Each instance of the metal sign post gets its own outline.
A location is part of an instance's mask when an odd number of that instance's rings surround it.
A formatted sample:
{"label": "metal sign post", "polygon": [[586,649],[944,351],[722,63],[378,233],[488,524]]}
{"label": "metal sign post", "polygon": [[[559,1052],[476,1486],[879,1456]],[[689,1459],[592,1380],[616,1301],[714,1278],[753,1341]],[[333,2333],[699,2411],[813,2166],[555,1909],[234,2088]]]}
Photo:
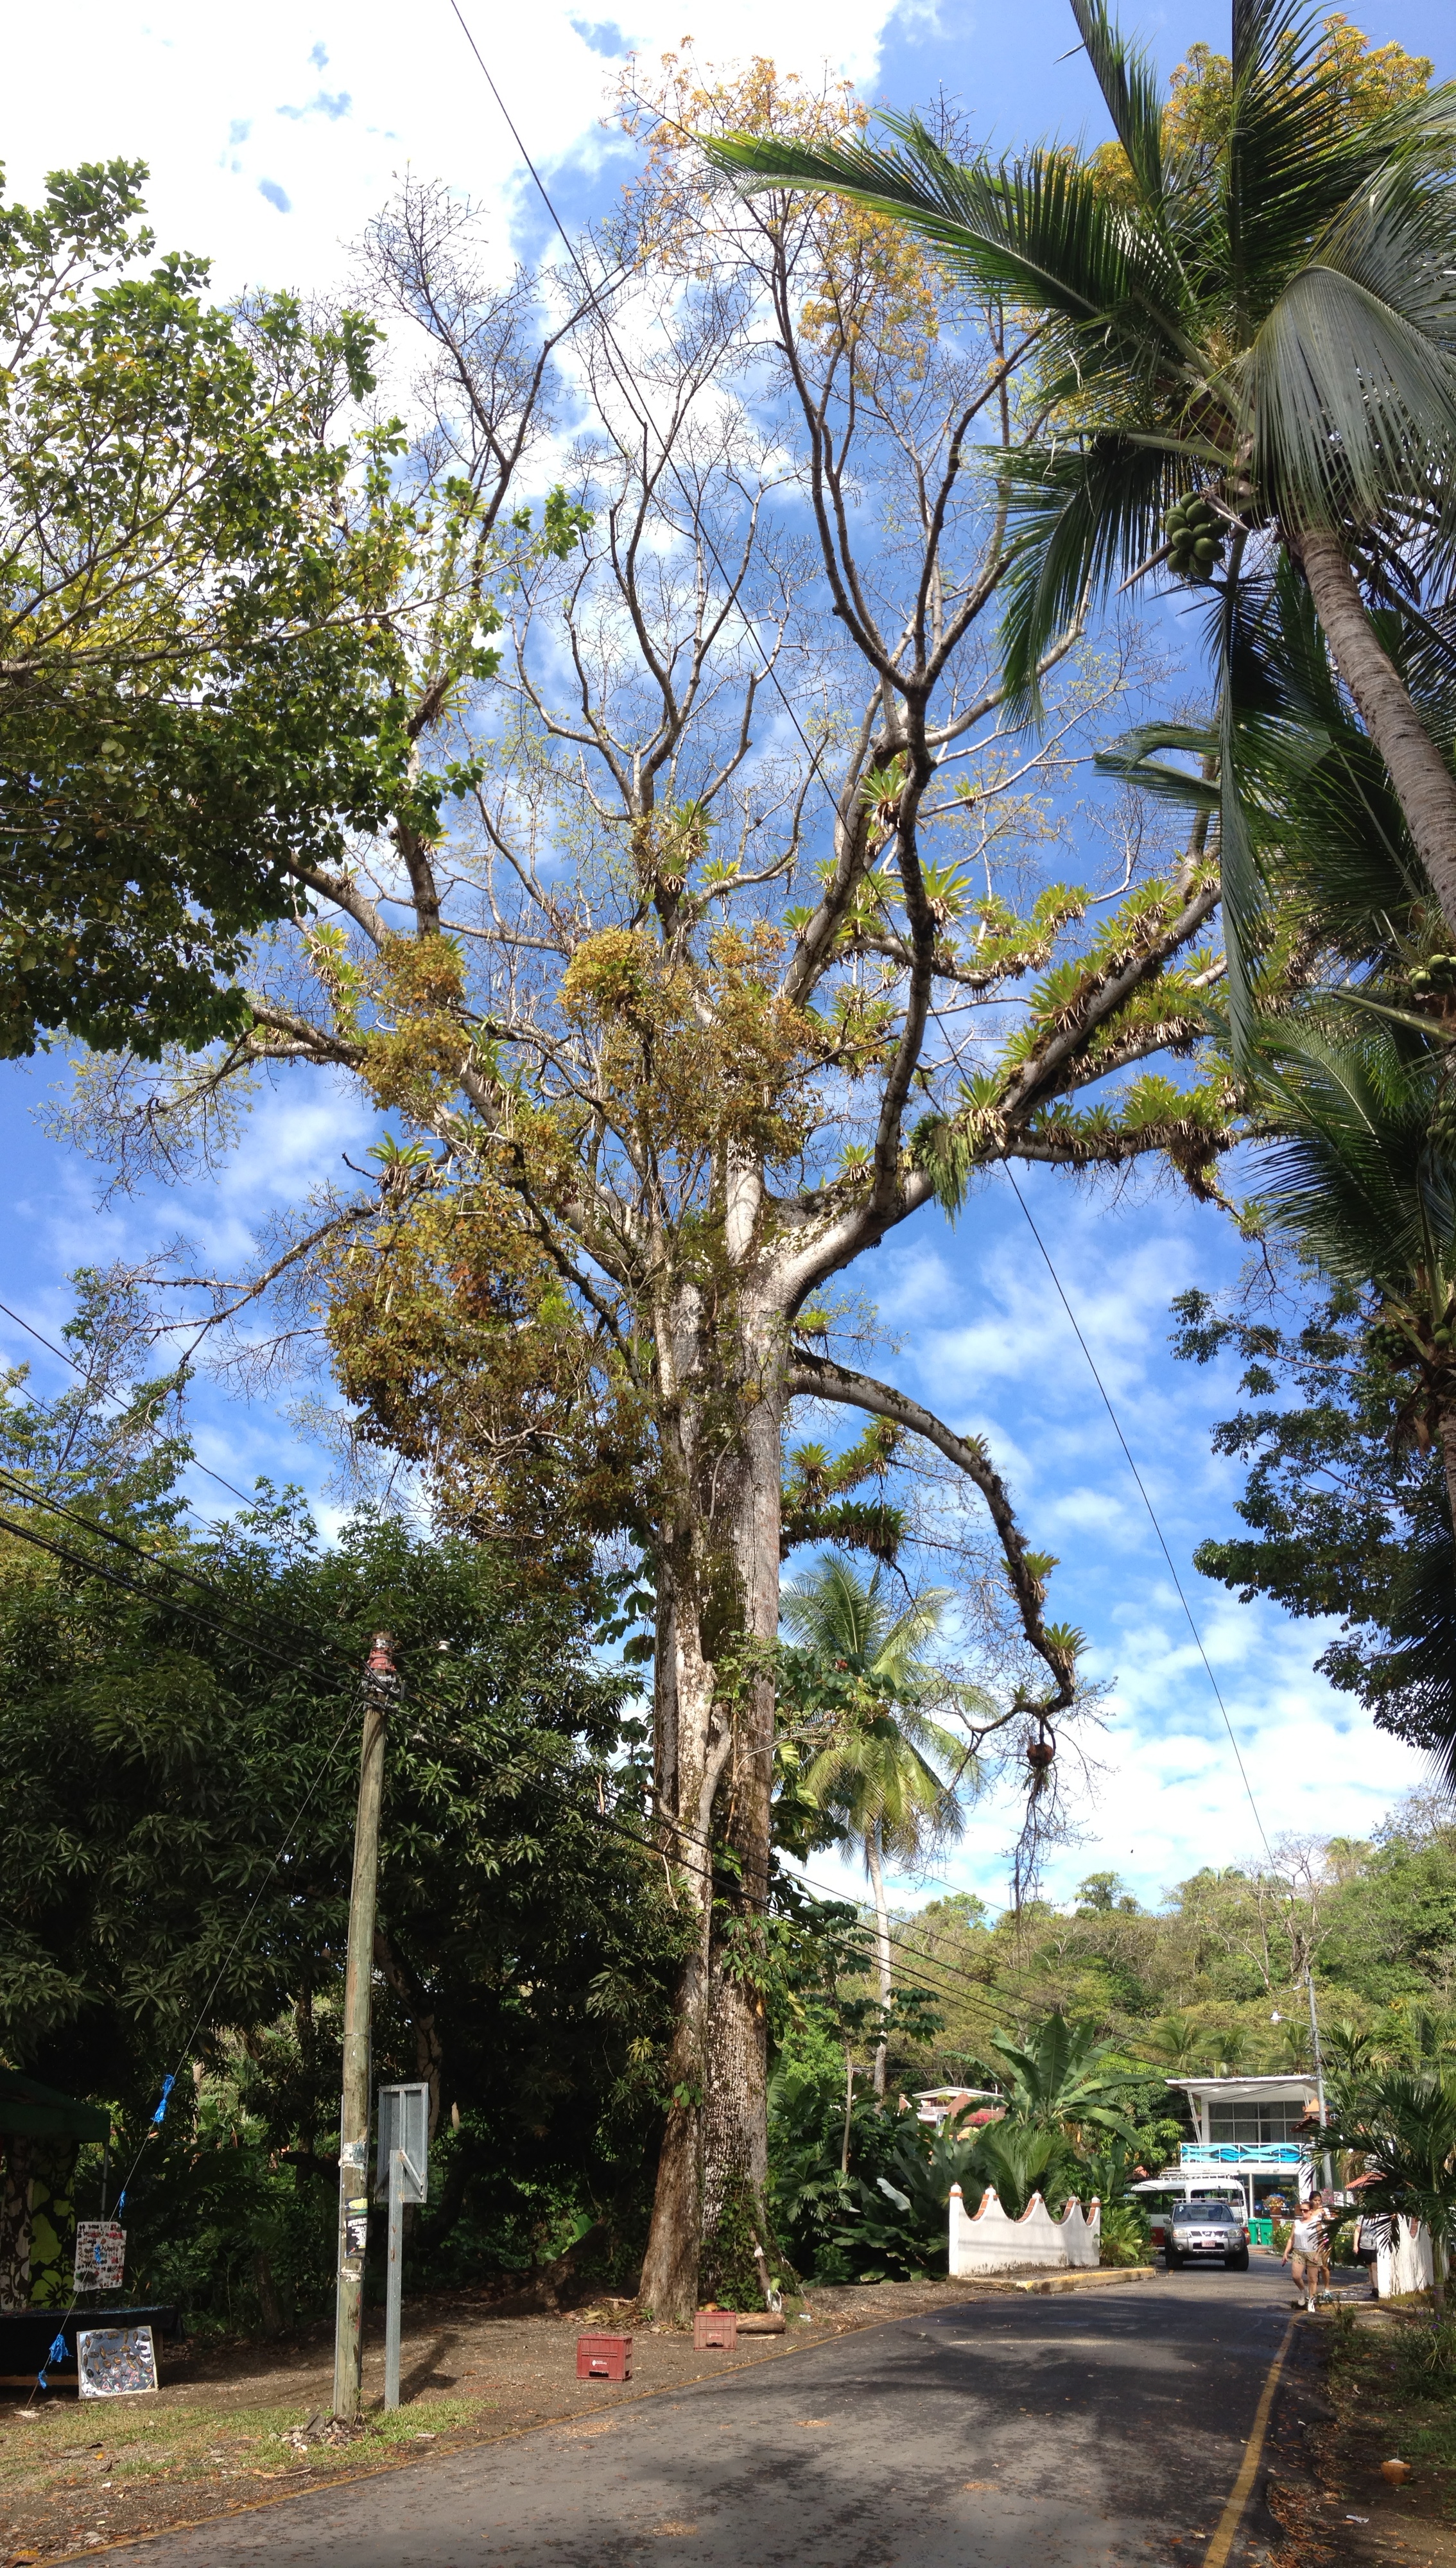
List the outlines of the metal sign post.
{"label": "metal sign post", "polygon": [[388,2412],[399,2408],[400,2400],[402,2293],[403,2213],[406,2202],[421,2203],[428,2201],[429,2086],[423,2084],[380,2087],[378,2094],[378,2147],[375,2194],[388,2200],[388,2233],[384,2407]]}

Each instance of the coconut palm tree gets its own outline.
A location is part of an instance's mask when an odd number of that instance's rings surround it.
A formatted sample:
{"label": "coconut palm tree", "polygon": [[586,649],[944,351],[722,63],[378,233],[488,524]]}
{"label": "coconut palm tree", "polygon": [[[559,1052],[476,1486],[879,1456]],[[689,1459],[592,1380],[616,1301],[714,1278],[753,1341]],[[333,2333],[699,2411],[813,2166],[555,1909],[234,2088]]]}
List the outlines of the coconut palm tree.
{"label": "coconut palm tree", "polygon": [[1158,2018],[1147,2037],[1147,2046],[1155,2058],[1173,2072],[1194,2071],[1205,2061],[1209,2051],[1209,2036],[1187,2016],[1179,2013],[1170,2013]]}
{"label": "coconut palm tree", "polygon": [[1212,2036],[1212,2044],[1216,2057],[1217,2072],[1221,2076],[1234,2076],[1247,2067],[1251,2051],[1251,2037],[1246,2027],[1235,2024],[1216,2030]]}
{"label": "coconut palm tree", "polygon": [[[1172,115],[1147,60],[1119,35],[1101,0],[1071,0],[1072,14],[1126,160],[1121,183],[1109,186],[1105,164],[1053,145],[999,162],[955,163],[917,121],[888,118],[891,144],[814,151],[746,135],[705,145],[751,186],[831,189],[914,229],[946,269],[1037,316],[1045,437],[998,467],[1018,530],[1005,619],[1008,682],[1023,704],[1033,703],[1040,655],[1086,600],[1159,563],[1198,580],[1225,566],[1214,618],[1224,681],[1242,577],[1276,550],[1301,565],[1339,672],[1383,761],[1449,928],[1456,934],[1456,785],[1365,605],[1442,582],[1456,525],[1456,267],[1450,257],[1456,87],[1448,85],[1360,122],[1316,19],[1278,0],[1234,0],[1228,111],[1201,131]],[[1225,900],[1236,907],[1246,887],[1233,756],[1223,760]]]}
{"label": "coconut palm tree", "polygon": [[1436,1443],[1456,1512],[1456,1105],[1446,1044],[1434,1044],[1416,1027],[1331,1006],[1324,1016],[1276,1023],[1261,1032],[1262,1094],[1282,1135],[1263,1153],[1259,1198],[1268,1224],[1291,1233],[1330,1276],[1358,1287],[1372,1287],[1378,1302],[1376,1337],[1407,1390],[1395,1424],[1425,1448]]}
{"label": "coconut palm tree", "polygon": [[1396,2072],[1371,2080],[1342,2103],[1323,2135],[1330,2146],[1364,2155],[1366,2172],[1378,2175],[1378,2183],[1362,2188],[1362,2199],[1369,2207],[1424,2221],[1431,2237],[1433,2254],[1433,2300],[1437,2318],[1443,2317],[1451,2240],[1456,2231],[1456,2080],[1427,2073]]}
{"label": "coconut palm tree", "polygon": [[[897,1613],[879,1568],[867,1580],[838,1554],[828,1554],[783,1593],[780,1618],[796,1641],[823,1654],[851,1679],[857,1703],[855,1716],[805,1765],[801,1788],[810,1798],[837,1814],[860,1843],[871,1885],[876,1925],[876,1959],[880,2002],[888,2010],[893,1990],[885,1859],[915,1863],[934,1845],[958,1835],[963,1823],[959,1791],[975,1774],[964,1743],[932,1718],[927,1707],[982,1704],[979,1690],[957,1685],[920,1654],[938,1632],[952,1599],[951,1590],[931,1589]],[[874,2090],[884,2094],[886,2046],[882,2037],[874,2057]]]}

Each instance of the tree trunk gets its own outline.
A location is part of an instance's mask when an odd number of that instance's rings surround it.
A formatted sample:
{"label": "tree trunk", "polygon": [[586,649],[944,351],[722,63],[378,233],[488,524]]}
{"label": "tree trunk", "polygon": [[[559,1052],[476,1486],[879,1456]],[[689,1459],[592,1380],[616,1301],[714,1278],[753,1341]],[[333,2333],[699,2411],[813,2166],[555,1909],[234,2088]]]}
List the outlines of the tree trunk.
{"label": "tree trunk", "polygon": [[694,1930],[676,1994],[676,2029],[668,2066],[669,2106],[639,2297],[661,2318],[689,2317],[704,2282],[726,2302],[762,2299],[772,2242],[766,2216],[766,2011],[758,1965],[767,1888],[773,1734],[772,1676],[754,1661],[777,1637],[784,1327],[778,1311],[735,1308],[730,1320],[710,1321],[696,1287],[679,1298],[658,1336],[666,1389],[664,1536],[659,1561],[655,1797],[659,1833]]}
{"label": "tree trunk", "polygon": [[259,2246],[254,2253],[254,2277],[264,2336],[276,2337],[284,2333],[287,2321],[270,2257],[265,2248]]}
{"label": "tree trunk", "polygon": [[1456,1408],[1443,1404],[1439,1408],[1439,1437],[1453,1528],[1456,1528]]}
{"label": "tree trunk", "polygon": [[31,2280],[31,2208],[32,2146],[27,2136],[11,2133],[8,2138],[4,2180],[0,2195],[0,2309],[15,2311],[29,2307]]}
{"label": "tree trunk", "polygon": [[1290,536],[1290,549],[1301,562],[1337,669],[1386,768],[1415,846],[1437,896],[1448,931],[1456,938],[1456,782],[1426,730],[1402,680],[1375,635],[1338,536],[1316,528]]}
{"label": "tree trunk", "polygon": [[[892,1997],[891,1954],[882,1857],[882,1830],[876,1821],[866,1831],[865,1846],[872,1887],[876,1924],[876,1954],[879,1998],[882,2007],[888,2011]],[[873,2084],[876,2097],[882,2100],[885,2094],[887,2042],[882,2032],[874,2057]]]}

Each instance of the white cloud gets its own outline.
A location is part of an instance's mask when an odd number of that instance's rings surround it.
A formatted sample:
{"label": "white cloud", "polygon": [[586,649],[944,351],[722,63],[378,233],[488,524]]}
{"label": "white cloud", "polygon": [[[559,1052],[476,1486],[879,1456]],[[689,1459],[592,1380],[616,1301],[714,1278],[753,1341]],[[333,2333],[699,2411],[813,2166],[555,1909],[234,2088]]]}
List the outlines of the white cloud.
{"label": "white cloud", "polygon": [[[162,244],[211,254],[223,292],[251,283],[324,289],[341,275],[341,243],[357,236],[407,163],[509,210],[523,180],[518,152],[450,10],[408,26],[379,0],[326,0],[303,16],[291,0],[259,0],[243,17],[170,0],[142,12],[132,1],[62,0],[57,8],[16,18],[6,36],[10,94],[27,102],[7,155],[9,184],[23,199],[35,195],[48,169],[118,155],[149,161],[151,212]],[[548,174],[570,155],[595,167],[611,146],[601,124],[617,28],[554,0],[529,12],[494,11],[464,0],[464,15],[533,160]],[[889,0],[796,0],[787,10],[762,0],[737,0],[728,29],[713,18],[698,29],[704,61],[767,51],[808,75],[828,64],[858,80],[873,76]],[[679,43],[693,18],[658,1],[631,19],[630,34],[648,60]]]}

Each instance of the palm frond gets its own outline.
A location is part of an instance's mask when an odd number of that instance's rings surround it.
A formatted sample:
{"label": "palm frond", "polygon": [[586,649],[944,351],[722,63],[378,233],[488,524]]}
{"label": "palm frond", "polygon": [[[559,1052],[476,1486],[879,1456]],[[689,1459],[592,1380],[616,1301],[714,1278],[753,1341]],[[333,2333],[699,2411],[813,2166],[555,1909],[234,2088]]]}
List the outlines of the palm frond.
{"label": "palm frond", "polygon": [[1072,13],[1118,139],[1130,164],[1140,199],[1150,208],[1159,205],[1164,191],[1162,133],[1164,101],[1156,76],[1145,53],[1124,41],[1101,0],[1071,0]]}
{"label": "palm frond", "polygon": [[1340,1039],[1308,1022],[1268,1028],[1262,1040],[1260,1086],[1284,1133],[1261,1157],[1261,1200],[1280,1226],[1295,1233],[1330,1275],[1362,1287],[1369,1284],[1405,1303],[1415,1290],[1440,1297],[1441,1278],[1451,1276],[1456,1236],[1456,1205],[1449,1168],[1431,1141],[1431,1110],[1441,1065],[1426,1044],[1378,1021]]}
{"label": "palm frond", "polygon": [[830,191],[906,225],[934,246],[949,268],[984,286],[1105,334],[1109,315],[1126,315],[1128,354],[1141,344],[1150,324],[1178,342],[1182,288],[1177,268],[1157,231],[1131,225],[1105,200],[1090,171],[1061,151],[1031,152],[1016,161],[958,163],[942,151],[918,120],[885,116],[882,123],[899,140],[893,149],[851,144],[815,152],[777,139],[742,135],[701,138],[708,159],[737,175],[749,193],[777,187]]}
{"label": "palm frond", "polygon": [[1032,709],[1038,701],[1038,667],[1046,651],[1088,602],[1104,594],[1122,572],[1145,558],[1160,536],[1162,513],[1188,482],[1184,468],[1154,447],[1117,434],[1104,434],[1077,446],[1006,459],[1002,466],[1009,486],[1013,555],[1002,627],[1006,683],[1015,708]]}
{"label": "palm frond", "polygon": [[1205,776],[1163,764],[1153,754],[1160,750],[1181,751],[1205,761],[1218,757],[1218,732],[1199,725],[1154,722],[1134,727],[1096,753],[1093,762],[1098,771],[1133,786],[1159,800],[1192,811],[1218,812],[1221,800],[1219,785]]}
{"label": "palm frond", "polygon": [[1295,523],[1341,523],[1351,510],[1362,517],[1381,510],[1393,491],[1418,491],[1449,474],[1456,451],[1456,362],[1413,321],[1359,279],[1326,259],[1294,277],[1257,333],[1244,370],[1242,386],[1260,485]]}

